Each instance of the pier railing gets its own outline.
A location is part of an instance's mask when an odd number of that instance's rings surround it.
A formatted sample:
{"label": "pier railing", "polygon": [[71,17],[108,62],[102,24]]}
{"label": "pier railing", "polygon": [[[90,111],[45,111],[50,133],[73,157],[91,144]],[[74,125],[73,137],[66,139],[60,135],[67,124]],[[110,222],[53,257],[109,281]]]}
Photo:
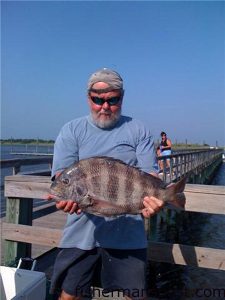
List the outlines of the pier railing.
{"label": "pier railing", "polygon": [[[185,175],[192,176],[197,175],[204,170],[209,166],[213,164],[217,161],[222,162],[222,156],[225,151],[221,148],[217,149],[208,149],[198,150],[194,149],[184,150],[175,151],[172,155],[158,157],[158,161],[162,163],[162,175],[164,181],[174,181]],[[22,166],[29,165],[33,165],[48,164],[50,170],[52,165],[52,155],[47,157],[23,158],[1,160],[1,168],[12,168],[14,175],[20,172]],[[167,167],[166,161],[170,161],[170,165],[171,166]],[[36,175],[42,173],[40,172],[34,172]]]}
{"label": "pier railing", "polygon": [[[210,169],[208,173],[203,173],[209,170],[207,169],[211,166],[216,168],[222,161],[222,157],[224,150],[221,148],[217,149],[195,150],[194,149],[187,151],[175,152],[174,154],[166,156],[159,156],[157,161],[161,162],[162,170],[161,169],[162,178],[165,182],[169,182],[176,181],[181,177],[185,175],[189,178],[191,182],[195,183],[196,177],[206,177],[202,179],[204,180],[212,174],[214,170]],[[204,183],[202,182],[198,182],[198,179],[196,183]],[[169,162],[167,166],[167,161]]]}
{"label": "pier railing", "polygon": [[[22,165],[47,163],[51,164],[52,159],[48,157],[43,158],[21,159],[1,161],[2,168],[14,167],[14,176],[5,176],[5,195],[7,204],[6,211],[6,220],[2,224],[2,237],[5,241],[5,263],[12,261],[17,257],[30,256],[32,244],[44,246],[49,246],[53,248],[57,246],[62,234],[62,229],[54,229],[55,223],[51,229],[47,226],[32,226],[33,222],[32,218],[33,210],[33,199],[44,199],[50,188],[50,176],[22,175],[18,173]],[[149,240],[149,259],[155,261],[174,263],[186,265],[225,270],[225,250],[221,249],[216,249],[170,243],[164,243],[154,242]],[[176,172],[176,177],[171,173],[170,177],[173,181],[186,174],[190,175],[194,174],[198,175],[210,166],[210,168],[222,161],[222,154],[223,150],[219,149],[177,153],[171,156],[160,158],[165,161],[165,159],[170,159],[170,172]],[[187,200],[185,210],[188,211],[215,214],[225,214],[225,187],[187,184],[185,191]],[[146,233],[149,237],[149,223],[147,220],[146,225]],[[55,208],[55,202],[48,204]]]}
{"label": "pier railing", "polygon": [[[49,192],[50,182],[50,177],[44,176],[14,175],[16,176],[7,176],[5,180],[5,195],[7,198],[7,212],[6,221],[2,225],[2,237],[5,241],[5,262],[13,261],[16,257],[29,256],[31,252],[31,245],[36,244],[46,246],[57,247],[62,234],[62,229],[49,228],[45,226],[32,226],[32,198],[43,199],[45,195]],[[202,267],[223,270],[225,270],[225,250],[194,246],[189,246],[176,243],[165,243],[149,241],[149,259],[153,261],[164,262],[176,264]],[[187,211],[217,214],[221,214],[225,215],[225,187],[221,186],[211,186],[186,184],[185,192],[187,201],[185,210]],[[149,228],[145,229],[148,233]]]}
{"label": "pier railing", "polygon": [[[52,157],[38,157],[36,158],[22,158],[24,159],[18,158],[14,159],[9,159],[1,160],[1,168],[12,168],[12,172],[14,175],[20,172],[22,166],[26,166],[48,164],[50,170],[51,170],[52,164]],[[41,175],[41,173],[46,172],[46,170],[44,171],[37,171],[33,172],[37,175],[37,174]]]}

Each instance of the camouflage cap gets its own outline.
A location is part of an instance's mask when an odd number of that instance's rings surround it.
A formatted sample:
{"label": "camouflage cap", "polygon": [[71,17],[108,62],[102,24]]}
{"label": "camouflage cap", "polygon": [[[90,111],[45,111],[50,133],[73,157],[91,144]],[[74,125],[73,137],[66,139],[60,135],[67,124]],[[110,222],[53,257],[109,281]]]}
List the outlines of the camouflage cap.
{"label": "camouflage cap", "polygon": [[[114,90],[123,90],[123,81],[120,75],[116,71],[106,68],[104,68],[97,71],[90,76],[87,87],[89,92],[91,91],[98,92],[106,92]],[[108,84],[109,86],[109,88],[102,90],[97,89],[92,89],[92,86],[98,82],[104,82]]]}

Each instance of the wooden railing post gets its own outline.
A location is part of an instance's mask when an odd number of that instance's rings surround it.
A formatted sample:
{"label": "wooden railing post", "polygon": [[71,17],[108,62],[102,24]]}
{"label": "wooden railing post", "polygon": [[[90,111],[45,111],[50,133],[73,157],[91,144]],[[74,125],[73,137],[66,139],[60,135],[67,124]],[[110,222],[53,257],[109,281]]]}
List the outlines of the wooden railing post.
{"label": "wooden railing post", "polygon": [[13,175],[15,175],[20,172],[20,168],[21,168],[20,164],[15,164],[13,167]]}
{"label": "wooden railing post", "polygon": [[166,182],[166,160],[164,157],[162,161],[163,163],[163,181]]}
{"label": "wooden railing post", "polygon": [[[6,222],[10,223],[28,225],[32,225],[32,215],[33,203],[32,199],[16,198],[6,198]],[[15,261],[15,259],[22,257],[30,257],[31,255],[31,244],[17,242],[6,240],[5,243],[5,250],[4,261],[6,265],[11,263]]]}

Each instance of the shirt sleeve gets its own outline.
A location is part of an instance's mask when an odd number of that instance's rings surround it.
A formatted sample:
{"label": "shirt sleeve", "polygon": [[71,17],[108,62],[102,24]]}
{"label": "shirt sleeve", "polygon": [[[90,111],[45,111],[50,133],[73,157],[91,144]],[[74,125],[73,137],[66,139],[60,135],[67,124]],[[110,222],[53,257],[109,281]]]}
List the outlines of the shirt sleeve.
{"label": "shirt sleeve", "polygon": [[136,154],[138,163],[138,167],[142,170],[148,173],[154,173],[158,174],[159,170],[155,151],[154,142],[154,138],[150,131],[146,128],[142,127],[139,131],[137,147],[136,148]]}
{"label": "shirt sleeve", "polygon": [[78,147],[77,138],[74,136],[72,128],[70,123],[66,123],[68,124],[64,125],[59,134],[55,142],[54,147],[53,163],[52,170],[52,177],[58,172],[63,171],[65,168],[78,161],[79,157],[78,156]]}

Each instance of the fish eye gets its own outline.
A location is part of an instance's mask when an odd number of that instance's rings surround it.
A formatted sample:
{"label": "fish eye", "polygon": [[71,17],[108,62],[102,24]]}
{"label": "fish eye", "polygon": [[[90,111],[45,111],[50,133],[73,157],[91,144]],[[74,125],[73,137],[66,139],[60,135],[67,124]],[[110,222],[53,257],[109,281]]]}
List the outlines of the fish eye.
{"label": "fish eye", "polygon": [[69,183],[69,179],[67,178],[63,178],[62,180],[63,184],[68,185]]}

